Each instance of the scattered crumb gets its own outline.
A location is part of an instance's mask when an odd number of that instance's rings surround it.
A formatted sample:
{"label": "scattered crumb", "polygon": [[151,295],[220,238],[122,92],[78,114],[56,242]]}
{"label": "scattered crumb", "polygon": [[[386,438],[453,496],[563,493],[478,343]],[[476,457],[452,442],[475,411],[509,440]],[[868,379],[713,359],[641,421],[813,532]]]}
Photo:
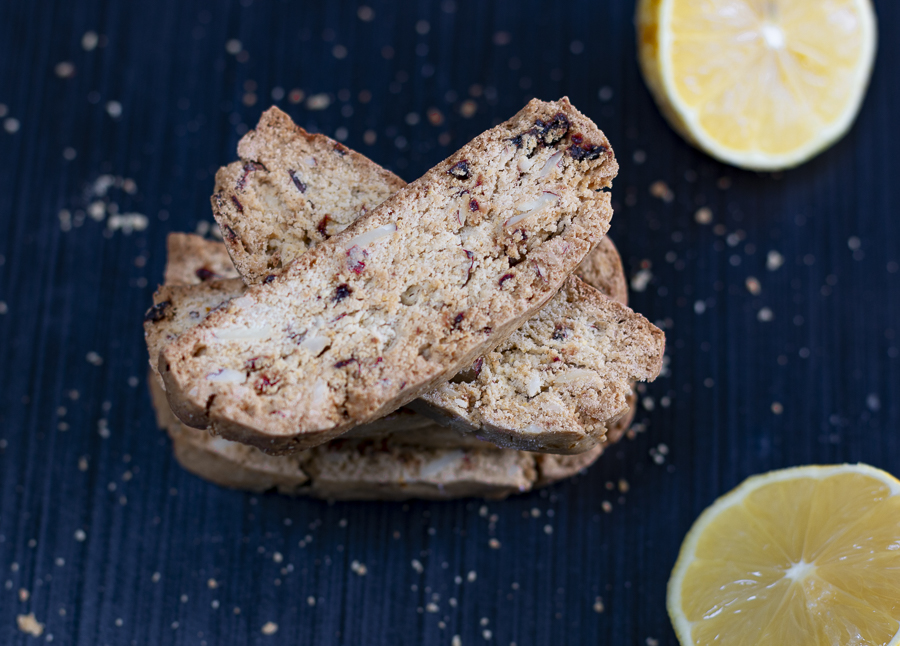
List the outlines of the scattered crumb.
{"label": "scattered crumb", "polygon": [[45,625],[37,621],[33,612],[26,615],[17,615],[17,624],[20,631],[38,637],[42,635]]}
{"label": "scattered crumb", "polygon": [[773,250],[768,252],[766,262],[766,266],[769,271],[774,271],[781,267],[784,262],[784,257],[777,251]]}
{"label": "scattered crumb", "polygon": [[602,508],[605,513],[611,513],[613,508],[611,503],[608,501],[603,501],[601,505]]}
{"label": "scattered crumb", "polygon": [[226,42],[225,48],[227,53],[232,55],[236,55],[241,52],[243,48],[240,40],[236,39],[231,39]]}
{"label": "scattered crumb", "polygon": [[758,320],[762,322],[769,322],[774,319],[774,315],[771,309],[767,307],[762,307],[759,311],[757,315]]}
{"label": "scattered crumb", "polygon": [[207,583],[209,589],[215,589],[219,586],[216,580],[212,578],[210,578]]}
{"label": "scattered crumb", "polygon": [[76,541],[80,542],[84,542],[86,539],[86,533],[81,529],[77,529],[74,533],[74,537]]}
{"label": "scattered crumb", "polygon": [[706,225],[712,223],[713,218],[713,214],[711,209],[707,207],[700,207],[695,213],[694,220],[699,224]]}
{"label": "scattered crumb", "polygon": [[598,596],[595,599],[593,606],[593,610],[597,613],[604,613],[605,607],[602,598]]}
{"label": "scattered crumb", "polygon": [[54,69],[56,75],[60,78],[71,78],[75,73],[75,68],[74,64],[68,61],[62,61],[57,63]]}
{"label": "scattered crumb", "polygon": [[316,605],[316,601],[315,597],[311,595],[307,597],[307,604],[312,607]]}
{"label": "scattered crumb", "polygon": [[20,601],[25,602],[29,599],[30,595],[29,591],[27,589],[21,588],[20,588],[18,592],[18,596]]}
{"label": "scattered crumb", "polygon": [[99,41],[99,37],[97,33],[93,31],[88,31],[83,34],[81,41],[82,48],[86,51],[90,51],[94,50],[97,46]]}
{"label": "scattered crumb", "polygon": [[12,134],[17,133],[21,125],[19,120],[13,117],[9,117],[4,120],[4,129],[7,133]]}
{"label": "scattered crumb", "polygon": [[120,102],[115,100],[107,102],[106,107],[107,112],[111,117],[115,119],[119,118],[122,114],[122,106]]}
{"label": "scattered crumb", "polygon": [[491,538],[488,543],[490,548],[493,549],[498,549],[502,546],[499,540],[495,538]]}
{"label": "scattered crumb", "polygon": [[263,634],[267,636],[275,634],[278,630],[278,625],[273,622],[268,622],[262,626],[261,631]]}
{"label": "scattered crumb", "polygon": [[876,394],[872,393],[867,396],[866,401],[867,406],[871,411],[875,412],[880,410],[881,406],[880,397]]}
{"label": "scattered crumb", "polygon": [[650,194],[654,197],[662,200],[666,203],[671,203],[674,199],[674,194],[666,182],[662,180],[659,180],[650,185]]}
{"label": "scattered crumb", "polygon": [[329,107],[331,100],[330,96],[325,93],[318,93],[320,94],[311,95],[306,102],[306,109],[314,111],[323,110]]}
{"label": "scattered crumb", "polygon": [[365,576],[367,573],[367,567],[363,564],[359,563],[358,561],[354,560],[351,564],[351,570],[355,573],[360,576]]}
{"label": "scattered crumb", "polygon": [[413,559],[411,563],[412,567],[416,572],[420,574],[424,572],[424,568],[421,562],[416,559]]}
{"label": "scattered crumb", "polygon": [[773,402],[771,405],[771,410],[774,414],[779,415],[783,413],[783,405],[779,402]]}
{"label": "scattered crumb", "polygon": [[460,636],[455,634],[452,638],[451,642],[451,646],[462,646],[462,641]]}
{"label": "scattered crumb", "polygon": [[468,582],[472,582],[476,581],[477,577],[477,574],[474,570],[469,572],[467,576],[467,580]]}
{"label": "scattered crumb", "polygon": [[645,291],[649,283],[652,279],[652,273],[649,266],[641,268],[632,278],[630,283],[632,291],[641,292]]}
{"label": "scattered crumb", "polygon": [[470,118],[476,114],[477,110],[477,103],[473,100],[467,98],[460,106],[460,114],[465,118]]}
{"label": "scattered crumb", "polygon": [[745,281],[746,287],[750,293],[754,295],[758,295],[761,291],[761,285],[758,279],[750,275]]}

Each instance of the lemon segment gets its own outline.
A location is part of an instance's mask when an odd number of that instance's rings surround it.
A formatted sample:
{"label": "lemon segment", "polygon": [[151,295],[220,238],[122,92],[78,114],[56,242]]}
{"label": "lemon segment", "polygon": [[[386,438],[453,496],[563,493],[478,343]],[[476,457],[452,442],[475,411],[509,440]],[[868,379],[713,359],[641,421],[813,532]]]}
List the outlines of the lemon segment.
{"label": "lemon segment", "polygon": [[799,164],[824,149],[845,133],[857,114],[867,86],[875,54],[877,34],[875,16],[869,0],[640,0],[637,9],[638,55],[647,84],[671,125],[691,142],[720,160],[745,168],[774,170]]}
{"label": "lemon segment", "polygon": [[885,472],[863,465],[797,467],[752,477],[704,511],[686,536],[669,583],[667,606],[679,640],[685,646],[735,646],[848,644],[893,646],[900,643],[900,482]]}

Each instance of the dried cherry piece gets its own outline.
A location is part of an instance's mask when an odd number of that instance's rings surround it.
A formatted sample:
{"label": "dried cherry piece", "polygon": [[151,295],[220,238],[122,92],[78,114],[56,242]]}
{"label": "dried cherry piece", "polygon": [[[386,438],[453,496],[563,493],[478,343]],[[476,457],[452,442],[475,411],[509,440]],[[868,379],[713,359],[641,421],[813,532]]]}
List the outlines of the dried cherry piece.
{"label": "dried cherry piece", "polygon": [[237,239],[237,235],[233,229],[228,225],[224,225],[224,234],[226,238],[230,241],[234,241]]}
{"label": "dried cherry piece", "polygon": [[266,277],[263,281],[264,285],[272,282],[275,280],[276,276],[275,274],[270,274],[266,276]]}
{"label": "dried cherry piece", "polygon": [[451,329],[457,329],[460,325],[463,320],[465,315],[462,312],[457,314],[451,327]]}
{"label": "dried cherry piece", "polygon": [[469,203],[469,209],[471,212],[475,212],[479,210],[480,208],[479,202],[475,199],[471,199]]}
{"label": "dried cherry piece", "polygon": [[305,193],[307,189],[307,185],[303,182],[297,172],[297,171],[289,168],[288,172],[293,182],[297,188],[301,193]]}
{"label": "dried cherry piece", "polygon": [[332,302],[339,302],[347,297],[352,293],[352,290],[347,283],[343,283],[338,285],[332,298]]}
{"label": "dried cherry piece", "polygon": [[566,338],[568,334],[568,330],[562,325],[557,325],[553,333],[551,338],[554,340],[561,340]]}
{"label": "dried cherry piece", "polygon": [[469,175],[469,168],[467,160],[461,160],[451,167],[447,172],[453,176],[459,179],[468,179]]}
{"label": "dried cherry piece", "polygon": [[217,277],[217,275],[211,270],[204,266],[199,268],[195,271],[195,275],[203,282]]}
{"label": "dried cherry piece", "polygon": [[502,287],[504,282],[509,279],[514,277],[514,274],[510,273],[507,273],[502,276],[499,280],[499,281],[498,285]]}
{"label": "dried cherry piece", "polygon": [[231,199],[238,211],[238,212],[243,214],[243,206],[236,196],[232,195]]}
{"label": "dried cherry piece", "polygon": [[154,322],[158,322],[164,319],[167,314],[167,310],[170,305],[170,301],[163,301],[151,307],[145,314],[144,321]]}
{"label": "dried cherry piece", "polygon": [[260,163],[251,161],[244,164],[243,167],[243,173],[236,184],[236,190],[243,191],[248,175],[252,172],[259,170],[266,170],[265,166]]}
{"label": "dried cherry piece", "polygon": [[572,137],[573,144],[569,147],[568,152],[571,157],[577,161],[597,159],[602,154],[606,153],[608,149],[603,145],[595,145],[588,142],[584,143],[580,135],[576,135]]}
{"label": "dried cherry piece", "polygon": [[316,229],[319,234],[324,238],[329,237],[327,231],[327,223],[331,220],[330,215],[326,214],[320,221],[317,225]]}

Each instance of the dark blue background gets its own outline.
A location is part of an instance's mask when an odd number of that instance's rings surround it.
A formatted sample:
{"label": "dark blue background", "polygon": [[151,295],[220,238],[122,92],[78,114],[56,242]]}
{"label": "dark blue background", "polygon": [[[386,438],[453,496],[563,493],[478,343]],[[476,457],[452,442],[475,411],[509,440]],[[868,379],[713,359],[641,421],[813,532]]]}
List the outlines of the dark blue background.
{"label": "dark blue background", "polygon": [[[750,474],[791,465],[859,460],[900,472],[898,388],[898,212],[900,87],[897,83],[900,5],[877,1],[882,37],[872,84],[856,125],[836,146],[803,167],[772,176],[727,168],[688,146],[665,125],[641,81],[636,64],[631,2],[430,2],[371,2],[372,17],[348,2],[6,1],[0,11],[0,231],[0,643],[125,644],[451,644],[541,645],[551,643],[676,644],[665,610],[665,586],[682,538],[702,508]],[[645,430],[614,448],[586,474],[548,490],[482,506],[481,501],[338,504],[225,491],[181,471],[151,416],[141,321],[163,269],[165,234],[212,222],[208,200],[216,168],[234,159],[237,139],[273,101],[308,129],[327,132],[411,181],[488,126],[511,116],[529,99],[567,96],[606,131],[620,160],[612,233],[631,277],[643,267],[653,272],[647,290],[631,293],[634,307],[666,327],[671,371],[646,389],[638,420]],[[87,190],[104,172],[134,179],[135,193],[112,189],[106,197],[121,211],[146,214],[150,226],[129,236],[89,217],[66,232],[58,213],[66,209],[75,220],[93,199]],[[32,612],[47,626],[39,640],[17,631],[15,617]],[[662,179],[674,193],[671,203],[652,196],[649,186]],[[326,93],[329,107],[310,111],[305,98]],[[698,224],[693,214],[702,205],[712,209],[712,224]],[[99,34],[97,48],[85,50],[81,40],[89,30]],[[74,75],[62,79],[55,69],[62,60],[74,64]],[[766,269],[769,251],[783,255],[783,267]],[[661,443],[669,448],[662,465],[651,454]],[[279,626],[274,637],[260,631],[270,620]],[[759,280],[759,294],[747,290],[748,276]],[[121,116],[110,116],[109,101],[121,103]],[[288,99],[292,89],[303,90],[303,102]]]}

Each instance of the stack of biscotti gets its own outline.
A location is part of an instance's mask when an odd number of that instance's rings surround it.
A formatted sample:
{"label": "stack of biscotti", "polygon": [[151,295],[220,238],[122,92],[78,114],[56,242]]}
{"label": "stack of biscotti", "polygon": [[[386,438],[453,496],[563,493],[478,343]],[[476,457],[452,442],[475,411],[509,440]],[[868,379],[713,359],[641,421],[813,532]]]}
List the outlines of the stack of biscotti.
{"label": "stack of biscotti", "polygon": [[[290,483],[262,480],[255,488],[271,486],[328,497],[503,495],[566,475],[591,462],[625,425],[633,380],[655,378],[661,365],[664,340],[662,332],[613,298],[624,295],[624,276],[614,247],[603,238],[611,216],[608,189],[618,168],[604,135],[564,99],[553,104],[534,101],[512,119],[482,135],[410,186],[365,158],[322,135],[309,135],[274,107],[238,145],[241,160],[219,171],[212,207],[241,280],[235,280],[220,251],[190,252],[199,242],[173,237],[166,279],[145,322],[152,363],[172,410],[185,426],[163,413],[182,463],[215,481],[248,487],[211,473],[226,449],[232,462],[250,460],[292,472]],[[441,429],[400,408],[408,404],[456,430]],[[607,295],[571,274],[575,272],[607,291]],[[499,483],[489,466],[511,478]]]}

